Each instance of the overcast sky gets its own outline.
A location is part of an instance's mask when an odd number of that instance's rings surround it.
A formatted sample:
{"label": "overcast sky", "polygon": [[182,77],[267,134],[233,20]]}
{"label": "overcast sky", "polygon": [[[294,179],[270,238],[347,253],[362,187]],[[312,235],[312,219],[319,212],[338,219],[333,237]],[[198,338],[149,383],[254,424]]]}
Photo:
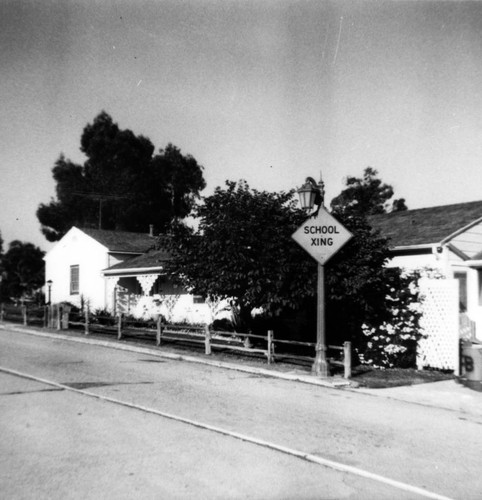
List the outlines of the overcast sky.
{"label": "overcast sky", "polygon": [[103,109],[122,127],[149,137],[158,149],[171,142],[194,157],[205,167],[206,195],[226,180],[246,179],[254,189],[278,191],[300,186],[308,174],[317,178],[321,169],[326,185],[328,202],[341,191],[346,175],[360,176],[367,165],[377,169],[382,179],[395,187],[396,196],[406,198],[409,209],[482,199],[480,168],[482,161],[482,2],[444,1],[241,1],[165,0],[127,1],[51,1],[1,0],[0,5],[0,230],[7,245],[13,239],[32,242],[48,250],[35,215],[38,205],[56,195],[51,170],[61,152],[74,161],[83,161],[79,148],[81,131]]}

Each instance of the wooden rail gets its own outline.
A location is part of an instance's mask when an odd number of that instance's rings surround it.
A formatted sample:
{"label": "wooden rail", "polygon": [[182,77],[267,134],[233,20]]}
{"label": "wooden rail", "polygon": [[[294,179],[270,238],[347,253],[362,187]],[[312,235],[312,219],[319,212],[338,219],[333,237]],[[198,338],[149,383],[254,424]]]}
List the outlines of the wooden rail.
{"label": "wooden rail", "polygon": [[[35,321],[45,327],[61,330],[70,328],[83,330],[85,336],[94,333],[102,333],[115,335],[119,341],[127,337],[135,337],[153,341],[158,348],[165,342],[180,342],[203,345],[205,354],[211,356],[213,349],[224,350],[230,350],[265,356],[269,365],[277,360],[288,359],[313,362],[315,356],[304,356],[288,352],[278,353],[275,346],[283,344],[289,346],[303,346],[315,349],[316,343],[278,339],[274,339],[274,331],[268,330],[266,335],[212,330],[207,326],[163,324],[161,320],[149,322],[127,319],[120,315],[116,317],[92,315],[86,307],[83,313],[70,313],[70,306],[55,305],[36,308],[0,304],[0,321],[10,321],[21,322],[25,325],[31,324]],[[328,356],[329,365],[344,367],[344,378],[351,378],[351,342],[345,342],[343,346],[327,345],[328,351],[338,351],[338,358]]]}

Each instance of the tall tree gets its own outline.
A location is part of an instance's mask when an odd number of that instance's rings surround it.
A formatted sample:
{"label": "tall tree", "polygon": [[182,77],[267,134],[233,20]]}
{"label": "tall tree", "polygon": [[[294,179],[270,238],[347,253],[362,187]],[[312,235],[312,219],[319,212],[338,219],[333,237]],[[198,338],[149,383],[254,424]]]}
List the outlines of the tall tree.
{"label": "tall tree", "polygon": [[233,298],[239,308],[241,321],[245,326],[250,323],[250,314],[253,308],[263,308],[267,314],[276,315],[283,309],[299,307],[306,296],[314,294],[315,265],[299,246],[291,240],[291,235],[304,218],[303,213],[295,211],[291,193],[274,193],[252,190],[244,181],[234,182],[227,181],[225,189],[217,188],[212,196],[208,196],[196,210],[199,221],[198,231],[191,230],[181,225],[175,226],[171,239],[161,239],[172,255],[171,272],[182,276],[183,282],[196,294],[219,298]]}
{"label": "tall tree", "polygon": [[169,225],[173,218],[185,217],[190,211],[196,198],[205,186],[201,165],[190,155],[183,155],[179,149],[171,144],[154,155],[154,146],[148,138],[135,135],[131,130],[122,130],[106,112],[102,112],[84,128],[81,138],[81,150],[87,158],[83,165],[75,164],[61,155],[52,170],[56,186],[57,199],[38,207],[37,216],[41,224],[43,233],[49,241],[57,241],[74,225],[143,232],[152,223],[158,231],[164,231]]}
{"label": "tall tree", "polygon": [[[250,314],[253,308],[264,308],[263,326],[274,328],[278,335],[296,336],[308,341],[315,340],[316,314],[316,291],[317,269],[315,261],[290,237],[306,218],[306,214],[296,209],[292,193],[273,193],[251,190],[246,183],[227,182],[226,189],[217,188],[212,196],[207,197],[197,210],[199,226],[197,231],[178,225],[170,239],[160,241],[172,253],[171,272],[182,275],[182,279],[196,294],[226,298],[234,298],[241,311],[241,319],[245,325],[251,326],[260,321],[252,322]],[[354,234],[354,238],[332,259],[326,269],[328,339],[336,341],[354,339],[360,332],[364,321],[385,310],[387,276],[384,266],[389,253],[386,241],[373,233],[363,217],[334,213],[337,218]]]}
{"label": "tall tree", "polygon": [[8,249],[3,256],[3,269],[2,294],[3,298],[11,298],[18,299],[30,297],[44,284],[44,263],[43,259],[44,253],[42,250],[31,243],[26,243],[16,240],[10,243]]}
{"label": "tall tree", "polygon": [[392,186],[384,183],[377,177],[378,171],[368,166],[365,170],[362,178],[350,177],[346,178],[346,188],[336,197],[331,202],[331,208],[338,213],[342,213],[367,216],[377,214],[384,213],[388,211],[399,211],[407,209],[404,199],[396,199],[389,203],[394,193]]}

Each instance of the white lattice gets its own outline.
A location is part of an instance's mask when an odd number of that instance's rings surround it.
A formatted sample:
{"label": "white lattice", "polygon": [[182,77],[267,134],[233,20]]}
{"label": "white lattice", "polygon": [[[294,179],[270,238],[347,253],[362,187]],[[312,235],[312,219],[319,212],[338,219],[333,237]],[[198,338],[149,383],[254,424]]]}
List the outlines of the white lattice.
{"label": "white lattice", "polygon": [[176,305],[179,300],[180,296],[181,295],[160,295],[160,299],[162,303],[161,307],[163,312],[165,313],[167,321],[171,321],[173,316],[173,312]]}
{"label": "white lattice", "polygon": [[158,277],[160,275],[154,274],[150,274],[148,275],[140,275],[136,276],[136,277],[142,288],[142,289],[144,296],[148,296],[151,290],[154,283]]}
{"label": "white lattice", "polygon": [[434,280],[430,279],[421,279],[419,283],[422,296],[423,295],[421,324],[425,338],[420,341],[417,356],[418,367],[428,367],[452,370],[457,374],[459,370],[459,327],[458,284],[457,280],[449,279]]}

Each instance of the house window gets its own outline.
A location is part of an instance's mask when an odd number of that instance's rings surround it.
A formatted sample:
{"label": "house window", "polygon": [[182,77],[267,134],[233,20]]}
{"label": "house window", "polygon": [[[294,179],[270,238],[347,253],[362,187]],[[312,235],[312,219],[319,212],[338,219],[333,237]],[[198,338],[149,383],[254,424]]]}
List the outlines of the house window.
{"label": "house window", "polygon": [[74,265],[70,266],[70,294],[72,295],[79,294],[79,265]]}
{"label": "house window", "polygon": [[193,298],[193,303],[196,304],[204,304],[205,302],[205,298],[203,296],[199,295],[194,295]]}
{"label": "house window", "polygon": [[460,312],[467,312],[467,274],[463,272],[454,272],[454,278],[458,280],[459,286],[459,308]]}

